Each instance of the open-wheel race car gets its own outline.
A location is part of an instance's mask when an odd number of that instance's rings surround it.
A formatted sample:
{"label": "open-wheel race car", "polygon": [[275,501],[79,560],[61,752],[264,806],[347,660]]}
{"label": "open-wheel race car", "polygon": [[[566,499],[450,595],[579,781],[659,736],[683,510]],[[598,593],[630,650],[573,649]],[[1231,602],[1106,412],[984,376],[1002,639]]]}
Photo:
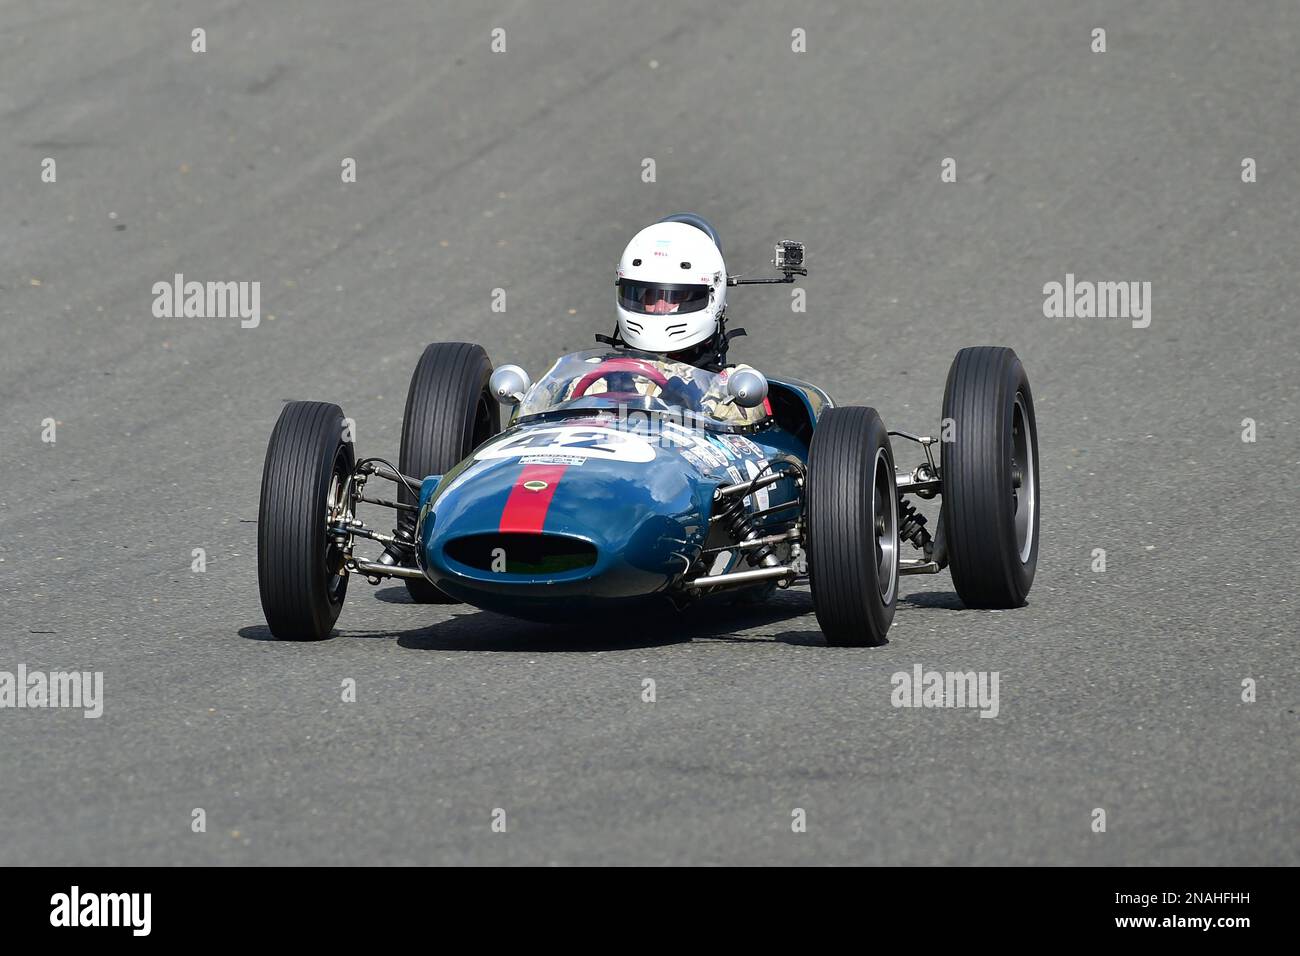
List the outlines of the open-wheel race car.
{"label": "open-wheel race car", "polygon": [[[817,618],[829,645],[882,645],[895,615],[899,575],[950,572],[956,591],[967,607],[1008,608],[1023,605],[1034,577],[1039,545],[1039,472],[1034,407],[1025,369],[1010,348],[980,347],[959,350],[947,375],[939,437],[888,430],[873,407],[839,406],[818,386],[740,366],[706,370],[600,336],[601,346],[561,357],[535,384],[519,366],[493,367],[483,347],[464,343],[436,343],[425,348],[409,384],[397,465],[379,458],[356,459],[342,409],[333,404],[297,401],[286,404],[272,433],[263,471],[258,534],[260,598],[272,633],[283,639],[320,639],[332,632],[351,578],[401,578],[417,603],[462,602],[520,618],[581,620],[602,611],[626,612],[648,603],[669,603],[682,610],[719,593],[756,598],[806,579]],[[784,242],[774,261],[783,274],[771,279],[729,279],[728,285],[788,281],[805,273],[801,243]],[[395,526],[383,531],[360,519],[361,504],[396,510]],[[911,468],[898,468],[891,437],[917,446],[919,462]],[[942,501],[933,536],[912,500],[937,498]],[[370,559],[353,550],[365,538],[383,550]],[[502,405],[511,409],[505,429],[499,424]]]}

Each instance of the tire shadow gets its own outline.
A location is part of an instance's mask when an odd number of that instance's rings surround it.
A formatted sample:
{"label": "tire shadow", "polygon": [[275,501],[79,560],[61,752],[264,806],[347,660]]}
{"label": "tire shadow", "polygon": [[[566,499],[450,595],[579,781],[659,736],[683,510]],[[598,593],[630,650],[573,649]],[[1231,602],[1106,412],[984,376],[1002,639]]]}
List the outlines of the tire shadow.
{"label": "tire shadow", "polygon": [[951,591],[924,591],[901,596],[898,600],[899,604],[917,608],[965,611],[966,607],[956,593]]}
{"label": "tire shadow", "polygon": [[404,584],[393,587],[376,588],[373,593],[374,598],[384,603],[395,604],[415,604]]}

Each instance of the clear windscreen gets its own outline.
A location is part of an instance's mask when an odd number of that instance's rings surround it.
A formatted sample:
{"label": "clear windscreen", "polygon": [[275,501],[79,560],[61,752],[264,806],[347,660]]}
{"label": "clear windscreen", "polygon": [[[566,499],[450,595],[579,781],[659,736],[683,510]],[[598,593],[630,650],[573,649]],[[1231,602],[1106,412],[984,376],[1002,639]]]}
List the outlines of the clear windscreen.
{"label": "clear windscreen", "polygon": [[763,406],[747,409],[727,400],[726,373],[715,373],[657,355],[635,351],[601,348],[562,356],[547,373],[532,386],[516,411],[515,420],[556,411],[593,409],[656,412],[686,412],[707,424],[740,425],[757,423],[766,415]]}

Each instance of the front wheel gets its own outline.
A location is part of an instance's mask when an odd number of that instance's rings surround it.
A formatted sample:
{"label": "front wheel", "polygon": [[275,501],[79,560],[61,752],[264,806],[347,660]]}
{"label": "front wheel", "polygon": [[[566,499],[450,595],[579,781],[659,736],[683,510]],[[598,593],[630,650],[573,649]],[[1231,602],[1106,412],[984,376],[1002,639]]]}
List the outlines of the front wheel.
{"label": "front wheel", "polygon": [[884,424],[873,407],[840,407],[827,410],[817,422],[810,448],[806,484],[807,555],[810,585],[817,619],[829,645],[834,646],[876,646],[884,644],[895,612],[898,581],[898,499],[892,451]]}
{"label": "front wheel", "polygon": [[345,488],[355,465],[352,442],[344,440],[345,419],[338,405],[316,402],[290,402],[283,408],[269,442],[263,470],[258,525],[258,576],[261,601],[270,630],[277,638],[291,640],[317,640],[328,636],[341,610],[348,583],[343,554],[327,527],[346,513]]}
{"label": "front wheel", "polygon": [[1007,347],[962,348],[954,359],[947,380],[943,405],[945,439],[942,443],[942,521],[950,569],[956,592],[968,607],[1004,609],[1023,606],[1034,579],[1039,545],[1039,461],[1033,400],[1025,370],[1015,352]]}
{"label": "front wheel", "polygon": [[[498,406],[488,387],[493,365],[483,347],[467,343],[435,343],[427,346],[418,363],[409,385],[401,436],[399,471],[417,479],[447,473],[479,445],[500,431]],[[403,579],[411,598],[418,603],[457,603],[427,580]],[[399,512],[399,529],[412,538],[416,529],[416,518],[408,511]],[[414,505],[417,497],[402,483],[398,488],[399,502]]]}

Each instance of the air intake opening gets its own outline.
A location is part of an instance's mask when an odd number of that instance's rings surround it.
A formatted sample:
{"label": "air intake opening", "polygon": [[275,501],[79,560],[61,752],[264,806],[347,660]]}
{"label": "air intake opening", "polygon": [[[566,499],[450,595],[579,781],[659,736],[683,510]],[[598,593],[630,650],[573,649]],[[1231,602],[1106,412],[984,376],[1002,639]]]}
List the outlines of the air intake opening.
{"label": "air intake opening", "polygon": [[559,535],[516,533],[490,533],[462,537],[451,540],[444,547],[445,554],[452,560],[477,570],[524,575],[547,575],[573,571],[594,566],[597,554],[595,546],[580,539]]}

